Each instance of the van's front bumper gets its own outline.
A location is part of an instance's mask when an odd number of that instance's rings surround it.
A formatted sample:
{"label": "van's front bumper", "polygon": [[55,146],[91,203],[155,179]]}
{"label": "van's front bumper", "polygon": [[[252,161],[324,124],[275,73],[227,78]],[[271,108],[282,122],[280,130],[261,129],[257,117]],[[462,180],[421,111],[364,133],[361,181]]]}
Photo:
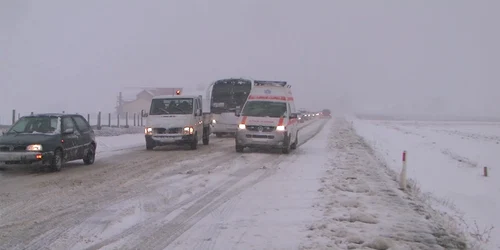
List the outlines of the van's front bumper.
{"label": "van's front bumper", "polygon": [[287,131],[260,132],[255,131],[251,131],[244,129],[240,129],[242,130],[237,130],[236,135],[236,144],[239,146],[254,148],[282,148],[286,145],[288,137],[287,136]]}
{"label": "van's front bumper", "polygon": [[194,141],[196,139],[195,138],[194,134],[189,135],[179,134],[157,135],[153,134],[154,135],[145,135],[146,142],[154,144],[155,146],[172,145],[177,145],[188,144]]}
{"label": "van's front bumper", "polygon": [[1,163],[10,164],[23,164],[42,163],[47,161],[48,160],[52,159],[53,155],[53,152],[0,152],[0,161]]}

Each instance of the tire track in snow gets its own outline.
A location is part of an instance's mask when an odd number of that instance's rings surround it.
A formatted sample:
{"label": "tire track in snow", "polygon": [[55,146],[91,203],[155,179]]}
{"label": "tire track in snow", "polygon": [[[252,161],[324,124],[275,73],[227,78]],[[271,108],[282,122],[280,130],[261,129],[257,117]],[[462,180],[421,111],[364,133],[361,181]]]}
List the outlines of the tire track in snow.
{"label": "tire track in snow", "polygon": [[[211,213],[225,203],[242,192],[249,187],[261,181],[274,173],[277,169],[273,167],[283,160],[294,155],[268,155],[256,154],[258,157],[249,158],[248,154],[237,154],[235,153],[231,155],[239,155],[239,158],[247,161],[243,167],[234,172],[230,175],[231,179],[223,183],[214,189],[194,196],[162,212],[158,215],[148,219],[111,238],[105,240],[86,249],[100,249],[108,246],[112,246],[120,248],[141,249],[163,249],[168,246],[186,231],[203,218]],[[165,217],[167,217],[171,214],[175,214],[179,210],[183,210],[169,221],[165,221]],[[249,167],[255,165],[271,166],[264,169],[260,167]],[[132,247],[126,247],[116,244],[124,244],[130,246],[132,242],[136,244]],[[251,176],[256,173],[255,177],[249,180],[243,180]],[[303,128],[314,123],[314,122],[306,124]],[[299,145],[306,143],[310,138],[307,139]],[[326,121],[322,121],[321,129]],[[312,135],[316,136],[317,132]],[[236,185],[241,182],[240,186]]]}
{"label": "tire track in snow", "polygon": [[[164,164],[168,163],[168,159],[181,161],[195,156],[206,155],[206,159],[217,157],[213,152],[228,150],[231,146],[219,147],[203,147],[196,151],[180,151],[184,154],[174,151],[160,152],[137,152],[118,158],[106,159],[90,167],[89,171],[83,172],[87,167],[73,171],[65,171],[48,175],[27,175],[26,178],[30,178],[27,184],[21,183],[21,187],[11,184],[2,187],[6,189],[18,189],[18,197],[14,197],[15,202],[5,203],[0,204],[2,215],[2,230],[9,233],[3,237],[11,240],[1,240],[0,248],[6,247],[12,249],[40,249],[40,246],[46,246],[55,241],[70,229],[101,208],[120,200],[136,196],[149,189],[143,187],[139,189],[131,185],[145,181],[145,176],[150,175],[151,171],[165,171],[164,176],[175,175],[186,165],[178,164],[165,170]],[[192,163],[188,167],[192,169],[201,167],[199,163]],[[75,181],[78,185],[72,185]],[[26,244],[27,239],[31,242]]]}

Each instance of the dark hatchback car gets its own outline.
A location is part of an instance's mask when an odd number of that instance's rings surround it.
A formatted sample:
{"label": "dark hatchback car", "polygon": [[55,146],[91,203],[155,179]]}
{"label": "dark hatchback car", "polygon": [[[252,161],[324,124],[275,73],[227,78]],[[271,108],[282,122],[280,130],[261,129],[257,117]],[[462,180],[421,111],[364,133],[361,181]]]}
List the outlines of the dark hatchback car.
{"label": "dark hatchback car", "polygon": [[83,162],[87,165],[93,164],[95,159],[96,146],[95,135],[93,130],[85,118],[77,114],[36,114],[38,115],[25,116],[21,118],[0,137],[0,163],[11,164],[38,164],[49,166],[55,171],[60,171],[64,162],[83,159]]}

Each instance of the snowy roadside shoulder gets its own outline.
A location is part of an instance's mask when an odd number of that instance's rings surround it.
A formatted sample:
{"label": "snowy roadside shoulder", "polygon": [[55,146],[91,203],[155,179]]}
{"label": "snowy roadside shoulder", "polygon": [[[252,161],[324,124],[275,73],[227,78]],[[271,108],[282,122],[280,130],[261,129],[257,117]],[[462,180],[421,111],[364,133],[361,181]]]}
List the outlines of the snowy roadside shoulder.
{"label": "snowy roadside shoulder", "polygon": [[[429,122],[413,121],[415,122],[355,120],[354,125],[356,131],[374,150],[380,161],[385,162],[388,168],[399,173],[402,167],[401,156],[403,149],[408,151],[407,164],[408,192],[434,209],[434,217],[439,218],[448,225],[447,229],[466,235],[469,249],[500,249],[500,216],[497,212],[500,208],[500,178],[497,174],[496,163],[496,156],[500,149],[499,141],[491,139],[499,136],[498,124],[473,123]],[[483,176],[483,166],[488,166],[489,172],[489,177]]]}
{"label": "snowy roadside shoulder", "polygon": [[139,147],[144,146],[145,144],[144,134],[121,134],[123,135],[111,136],[100,136],[96,138],[97,144],[97,149],[96,151],[97,155],[101,155],[104,153],[116,152]]}
{"label": "snowy roadside shoulder", "polygon": [[301,249],[364,249],[368,248],[377,249],[466,249],[465,239],[461,236],[447,230],[434,215],[428,206],[415,197],[399,190],[395,173],[386,167],[374,156],[374,152],[352,128],[351,123],[341,119],[335,119],[329,131],[328,153],[329,161],[324,165],[327,169],[325,175],[321,180],[323,186],[318,190],[322,197],[316,204],[318,220],[309,226],[310,233],[307,242]]}
{"label": "snowy roadside shoulder", "polygon": [[127,134],[141,134],[145,131],[143,127],[131,127],[127,128],[121,127],[120,128],[116,127],[101,127],[101,129],[99,130],[95,128],[94,127],[94,131],[95,135],[99,137],[116,136]]}

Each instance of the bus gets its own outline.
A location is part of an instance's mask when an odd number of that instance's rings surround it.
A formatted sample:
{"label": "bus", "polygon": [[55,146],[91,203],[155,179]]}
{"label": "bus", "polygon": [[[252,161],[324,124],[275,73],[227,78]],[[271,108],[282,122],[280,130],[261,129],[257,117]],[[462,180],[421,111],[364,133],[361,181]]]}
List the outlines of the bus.
{"label": "bus", "polygon": [[228,78],[226,79],[220,79],[215,81],[210,84],[207,90],[207,99],[210,100],[210,111],[212,119],[211,126],[211,132],[215,134],[217,138],[226,135],[230,135],[234,136],[236,133],[238,125],[238,118],[235,114],[235,111],[242,108],[248,97],[253,86],[253,80],[246,78]]}

